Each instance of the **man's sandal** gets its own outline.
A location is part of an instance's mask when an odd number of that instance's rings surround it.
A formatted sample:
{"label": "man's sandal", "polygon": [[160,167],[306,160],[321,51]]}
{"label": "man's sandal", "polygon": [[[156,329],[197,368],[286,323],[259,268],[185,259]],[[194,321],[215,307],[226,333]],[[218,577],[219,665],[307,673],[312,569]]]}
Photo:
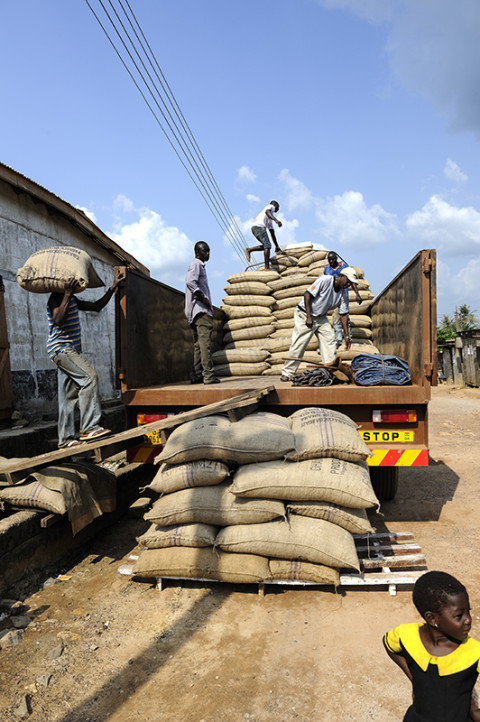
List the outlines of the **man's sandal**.
{"label": "man's sandal", "polygon": [[58,449],[62,449],[74,447],[82,445],[81,441],[75,439],[71,439],[58,445]]}
{"label": "man's sandal", "polygon": [[250,251],[249,253],[248,249],[244,249],[245,258],[249,264],[251,260]]}
{"label": "man's sandal", "polygon": [[97,426],[96,426],[91,429],[85,432],[81,432],[79,437],[81,441],[86,441],[98,438],[99,437],[110,434],[112,430]]}

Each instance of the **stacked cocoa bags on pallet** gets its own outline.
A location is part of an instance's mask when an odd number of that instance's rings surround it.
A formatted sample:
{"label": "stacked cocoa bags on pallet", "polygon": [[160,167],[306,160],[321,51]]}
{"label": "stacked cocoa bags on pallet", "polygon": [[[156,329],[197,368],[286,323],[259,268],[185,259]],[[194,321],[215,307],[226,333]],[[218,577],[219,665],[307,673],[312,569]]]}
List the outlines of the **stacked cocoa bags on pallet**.
{"label": "stacked cocoa bags on pallet", "polygon": [[132,572],[139,578],[191,578],[232,582],[306,581],[338,585],[340,568],[359,569],[353,534],[374,532],[364,510],[378,505],[365,461],[370,452],[358,433],[356,425],[346,416],[338,412],[315,407],[301,409],[287,418],[267,412],[253,413],[234,423],[225,416],[216,415],[184,423],[172,431],[159,458],[161,466],[149,489],[161,495],[144,517],[152,525],[138,540],[142,550]]}
{"label": "stacked cocoa bags on pallet", "polygon": [[[224,328],[223,349],[214,354],[215,372],[218,376],[251,375],[280,375],[292,338],[294,311],[305,291],[325,270],[327,251],[314,249],[312,243],[287,246],[284,253],[272,258],[272,269],[240,273],[229,276],[222,307],[227,319]],[[352,346],[347,352],[343,346],[338,350],[342,360],[350,360],[359,353],[379,353],[372,341],[371,319],[368,314],[373,295],[361,268],[354,267],[359,278],[358,287],[364,302],[358,306],[353,290],[349,291],[352,334]],[[298,372],[304,371],[310,361],[322,361],[318,351],[318,345],[315,335],[308,346]]]}

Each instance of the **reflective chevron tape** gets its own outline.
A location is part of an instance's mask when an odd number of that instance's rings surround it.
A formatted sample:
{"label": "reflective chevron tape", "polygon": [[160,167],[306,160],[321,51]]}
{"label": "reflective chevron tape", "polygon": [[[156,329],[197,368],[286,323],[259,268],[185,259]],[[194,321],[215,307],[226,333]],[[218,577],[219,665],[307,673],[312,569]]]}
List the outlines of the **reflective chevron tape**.
{"label": "reflective chevron tape", "polygon": [[127,459],[128,463],[153,463],[154,459],[161,451],[163,447],[160,445],[155,446],[149,445],[144,445],[140,446],[135,446],[127,449]]}
{"label": "reflective chevron tape", "polygon": [[428,466],[428,449],[408,449],[404,450],[392,449],[371,449],[373,456],[367,459],[368,466],[394,466],[398,467],[413,466]]}

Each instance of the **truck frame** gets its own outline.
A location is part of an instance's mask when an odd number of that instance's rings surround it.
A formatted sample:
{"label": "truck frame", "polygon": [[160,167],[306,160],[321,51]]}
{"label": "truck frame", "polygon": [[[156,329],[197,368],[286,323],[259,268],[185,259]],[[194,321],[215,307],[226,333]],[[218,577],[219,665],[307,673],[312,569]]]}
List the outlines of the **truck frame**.
{"label": "truck frame", "polygon": [[[369,463],[373,485],[380,500],[393,499],[397,489],[399,467],[428,465],[428,405],[431,395],[431,386],[437,384],[436,361],[436,250],[420,250],[374,300],[370,309],[374,342],[381,353],[400,357],[408,362],[413,383],[403,386],[360,386],[353,384],[337,384],[327,387],[290,386],[273,376],[224,377],[217,385],[193,385],[188,381],[192,360],[192,337],[184,313],[184,294],[135,270],[118,266],[115,271],[126,275],[116,301],[117,347],[117,380],[129,427],[136,425],[140,413],[146,421],[231,398],[247,391],[273,385],[275,389],[262,404],[262,409],[287,416],[299,408],[317,406],[338,410],[354,420],[372,453]],[[220,309],[214,308],[214,346],[220,349],[224,316]]]}

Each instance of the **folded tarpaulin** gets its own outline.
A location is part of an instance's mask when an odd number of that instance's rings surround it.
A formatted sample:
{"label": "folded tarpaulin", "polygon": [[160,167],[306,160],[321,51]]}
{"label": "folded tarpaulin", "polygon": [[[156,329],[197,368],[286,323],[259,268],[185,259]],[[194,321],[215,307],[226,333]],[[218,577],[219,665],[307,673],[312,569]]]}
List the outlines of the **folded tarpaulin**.
{"label": "folded tarpaulin", "polygon": [[402,359],[395,356],[384,354],[359,354],[351,360],[351,369],[353,370],[355,383],[366,386],[383,385],[403,385],[411,383],[411,375],[407,363]]}

